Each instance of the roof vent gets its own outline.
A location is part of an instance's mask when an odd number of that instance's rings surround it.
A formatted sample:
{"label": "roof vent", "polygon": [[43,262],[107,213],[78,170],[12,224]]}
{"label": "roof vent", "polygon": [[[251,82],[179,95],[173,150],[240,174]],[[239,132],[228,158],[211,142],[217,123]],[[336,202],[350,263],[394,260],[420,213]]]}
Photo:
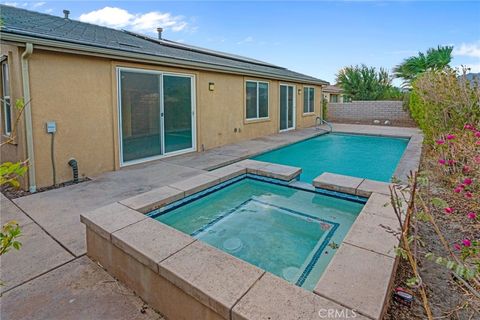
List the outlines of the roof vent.
{"label": "roof vent", "polygon": [[68,10],[63,10],[64,15],[64,19],[69,19],[69,17],[70,11]]}
{"label": "roof vent", "polygon": [[161,40],[162,40],[162,36],[163,28],[159,27],[157,29],[158,35],[158,39]]}

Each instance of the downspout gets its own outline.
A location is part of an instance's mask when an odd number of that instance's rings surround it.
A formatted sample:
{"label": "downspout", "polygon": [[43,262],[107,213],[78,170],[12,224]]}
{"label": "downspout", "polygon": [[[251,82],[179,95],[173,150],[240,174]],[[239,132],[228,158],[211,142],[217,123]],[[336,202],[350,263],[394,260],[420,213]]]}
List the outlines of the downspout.
{"label": "downspout", "polygon": [[27,158],[29,162],[29,168],[28,172],[29,182],[29,191],[32,193],[36,192],[35,167],[35,162],[33,141],[32,124],[31,101],[30,93],[29,76],[29,67],[28,58],[32,55],[33,51],[33,47],[32,43],[26,43],[25,50],[21,56],[21,67],[23,87],[23,97],[25,105],[24,113],[25,115],[25,120],[27,151]]}

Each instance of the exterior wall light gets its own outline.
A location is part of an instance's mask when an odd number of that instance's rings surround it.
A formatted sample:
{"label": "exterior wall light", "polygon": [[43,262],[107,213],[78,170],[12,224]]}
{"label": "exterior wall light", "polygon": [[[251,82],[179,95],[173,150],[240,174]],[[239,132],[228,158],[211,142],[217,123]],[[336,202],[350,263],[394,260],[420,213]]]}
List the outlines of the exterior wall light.
{"label": "exterior wall light", "polygon": [[215,87],[215,83],[213,82],[209,82],[208,89],[209,87],[209,91],[214,91]]}
{"label": "exterior wall light", "polygon": [[301,95],[302,91],[301,89],[298,89],[298,95]]}

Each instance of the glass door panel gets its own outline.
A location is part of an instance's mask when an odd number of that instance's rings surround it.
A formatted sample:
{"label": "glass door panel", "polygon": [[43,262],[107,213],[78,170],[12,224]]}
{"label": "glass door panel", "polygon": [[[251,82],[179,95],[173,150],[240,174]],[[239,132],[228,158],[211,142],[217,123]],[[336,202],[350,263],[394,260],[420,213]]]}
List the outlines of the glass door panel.
{"label": "glass door panel", "polygon": [[287,125],[288,129],[290,129],[294,128],[294,87],[292,86],[288,86],[288,98],[287,102],[288,108],[288,120]]}
{"label": "glass door panel", "polygon": [[280,89],[280,130],[286,130],[287,128],[287,87],[281,84]]}
{"label": "glass door panel", "polygon": [[286,85],[280,85],[280,131],[292,129],[295,127],[294,119],[295,113],[295,100],[294,93],[295,95],[295,90],[294,86]]}
{"label": "glass door panel", "polygon": [[161,141],[160,110],[159,75],[138,72],[120,71],[121,125],[121,130],[122,158],[124,162],[145,158],[161,155],[162,153]]}
{"label": "glass door panel", "polygon": [[192,139],[193,135],[192,128],[192,77],[172,75],[163,75],[163,94],[164,116],[164,120],[163,124],[164,128],[165,153],[173,152],[192,148]]}

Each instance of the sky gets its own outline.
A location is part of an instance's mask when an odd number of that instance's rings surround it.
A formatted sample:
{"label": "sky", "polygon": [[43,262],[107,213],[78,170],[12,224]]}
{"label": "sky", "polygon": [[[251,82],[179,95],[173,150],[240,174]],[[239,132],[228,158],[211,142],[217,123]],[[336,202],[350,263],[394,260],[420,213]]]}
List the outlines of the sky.
{"label": "sky", "polygon": [[[163,38],[258,59],[335,83],[336,74],[344,66],[362,64],[391,70],[405,58],[439,45],[454,45],[452,66],[466,65],[474,72],[480,72],[480,1],[305,1],[138,1],[42,1],[0,0],[1,3],[63,17],[63,9],[70,9],[72,19],[138,32],[156,37],[156,27],[164,27]],[[394,84],[401,84],[398,79]]]}

